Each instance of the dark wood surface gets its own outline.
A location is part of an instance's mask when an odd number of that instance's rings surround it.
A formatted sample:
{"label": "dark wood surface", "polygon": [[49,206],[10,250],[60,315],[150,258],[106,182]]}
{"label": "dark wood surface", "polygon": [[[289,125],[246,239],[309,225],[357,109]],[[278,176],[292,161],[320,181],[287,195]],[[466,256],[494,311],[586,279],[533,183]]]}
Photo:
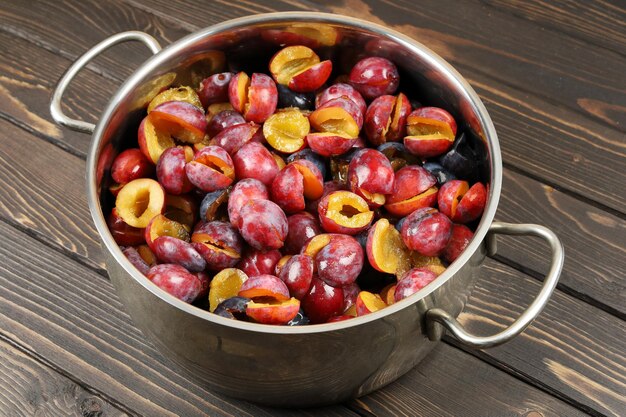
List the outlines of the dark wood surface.
{"label": "dark wood surface", "polygon": [[[0,3],[0,254],[0,416],[46,415],[119,416],[203,415],[526,416],[626,415],[626,196],[622,189],[626,181],[626,6],[623,2],[519,1],[422,1],[384,0],[204,2],[187,0],[44,1],[24,2],[13,0]],[[201,27],[246,14],[289,10],[320,10],[352,15],[393,27],[426,44],[457,67],[482,97],[498,129],[505,167],[503,190],[497,220],[542,223],[553,229],[565,243],[567,259],[559,286],[543,314],[524,334],[504,346],[484,351],[466,350],[447,337],[422,364],[388,387],[349,403],[321,409],[279,411],[213,394],[172,367],[143,337],[125,313],[106,274],[96,232],[86,207],[84,173],[89,137],[55,126],[48,113],[48,101],[55,83],[71,62],[95,43],[121,30],[146,30],[165,45]],[[487,335],[511,323],[536,294],[547,265],[545,248],[530,239],[502,238],[497,256],[485,263],[481,280],[460,320],[473,331]],[[141,46],[128,44],[110,50],[79,75],[65,97],[69,115],[94,121],[118,86],[149,55]]]}

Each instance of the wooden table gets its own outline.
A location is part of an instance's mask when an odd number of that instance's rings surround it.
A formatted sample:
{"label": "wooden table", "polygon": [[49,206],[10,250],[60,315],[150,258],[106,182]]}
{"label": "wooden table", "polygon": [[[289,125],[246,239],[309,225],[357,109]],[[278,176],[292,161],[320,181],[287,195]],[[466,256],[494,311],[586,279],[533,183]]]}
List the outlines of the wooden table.
{"label": "wooden table", "polygon": [[[626,415],[626,192],[626,4],[617,0],[580,2],[479,0],[455,1],[266,0],[201,2],[197,0],[19,1],[0,2],[0,351],[0,416],[236,415],[459,416],[529,416]],[[88,213],[84,188],[85,157],[90,137],[57,127],[47,111],[51,90],[69,64],[92,45],[114,33],[132,29],[147,31],[166,45],[192,31],[233,17],[279,10],[317,10],[348,14],[392,27],[424,43],[453,64],[480,94],[498,129],[505,167],[502,197],[496,219],[505,221],[541,223],[555,230],[565,244],[567,257],[560,283],[544,313],[522,336],[499,348],[482,351],[464,350],[449,337],[414,371],[380,391],[342,405],[314,410],[276,410],[226,398],[205,390],[172,367],[136,329],[122,307],[104,269],[97,234]],[[507,238],[500,241],[498,256],[487,260],[477,288],[461,319],[471,330],[485,334],[499,330],[516,318],[537,292],[547,265],[546,248],[531,240]],[[71,115],[94,122],[119,84],[149,55],[139,44],[113,48],[80,75],[66,96]]]}

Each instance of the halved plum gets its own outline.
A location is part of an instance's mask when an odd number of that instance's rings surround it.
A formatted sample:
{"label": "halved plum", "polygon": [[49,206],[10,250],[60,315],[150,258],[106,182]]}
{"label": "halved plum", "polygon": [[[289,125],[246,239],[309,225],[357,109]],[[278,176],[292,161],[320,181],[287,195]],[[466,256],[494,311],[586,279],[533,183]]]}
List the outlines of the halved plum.
{"label": "halved plum", "polygon": [[214,74],[202,80],[197,91],[197,95],[202,106],[206,108],[210,105],[216,103],[228,101],[228,86],[234,74],[229,72],[220,73]]}
{"label": "halved plum", "polygon": [[352,69],[349,75],[350,84],[362,94],[365,99],[371,100],[382,95],[394,94],[399,84],[399,76],[397,68],[392,62],[385,58],[381,57],[366,57],[357,62]]}
{"label": "halved plum", "polygon": [[326,322],[330,318],[339,315],[343,312],[344,302],[344,296],[342,288],[328,285],[323,281],[314,277],[311,287],[308,293],[302,300],[302,307],[305,313],[313,324]]}
{"label": "halved plum", "polygon": [[255,200],[269,200],[269,194],[267,188],[263,183],[255,179],[249,178],[238,181],[233,188],[228,199],[228,216],[231,224],[236,227],[239,227],[240,213],[242,208],[248,201]]}
{"label": "halved plum", "polygon": [[252,301],[247,304],[246,311],[247,316],[254,320],[255,322],[265,324],[281,325],[286,324],[296,317],[300,309],[300,301],[294,298],[288,300],[279,302],[260,302]]}
{"label": "halved plum", "polygon": [[374,149],[363,149],[356,152],[349,164],[348,169],[348,183],[351,191],[365,199],[371,208],[379,207],[385,203],[386,199],[385,194],[389,194],[393,191],[395,174],[392,167],[388,159],[380,152]]}
{"label": "halved plum", "polygon": [[116,199],[117,214],[122,218],[124,222],[133,227],[141,228],[145,228],[153,217],[162,213],[165,207],[165,193],[162,187],[157,181],[147,178],[140,178],[132,181],[125,185],[119,192]]}
{"label": "halved plum", "polygon": [[279,206],[268,200],[250,200],[241,208],[238,228],[242,236],[247,243],[255,249],[264,250],[280,249],[283,245],[287,234],[288,225],[286,216]]}
{"label": "halved plum", "polygon": [[305,210],[305,199],[314,200],[321,197],[323,192],[323,179],[319,170],[314,164],[306,160],[296,160],[290,163],[277,174],[272,183],[270,190],[272,200],[278,204],[286,213],[295,213]]}
{"label": "halved plum", "polygon": [[466,225],[455,224],[452,229],[452,233],[448,244],[442,254],[443,258],[450,263],[457,259],[458,257],[465,249],[469,244],[473,237],[473,232]]}
{"label": "halved plum", "polygon": [[168,193],[178,195],[190,192],[193,188],[193,184],[188,179],[185,169],[186,164],[192,161],[194,154],[193,150],[188,146],[183,147],[172,147],[165,150],[162,154],[157,163],[156,172],[158,181]]}
{"label": "halved plum", "polygon": [[405,245],[399,232],[391,225],[387,219],[381,218],[370,228],[367,239],[366,251],[370,265],[380,272],[392,274],[401,274],[408,270],[410,266],[410,258],[408,250]]}
{"label": "halved plum", "polygon": [[202,141],[206,133],[207,123],[203,110],[192,104],[182,101],[168,101],[157,106],[148,114],[148,118],[154,126],[157,131],[164,132],[184,142],[194,144]]}
{"label": "halved plum", "polygon": [[278,276],[278,273],[275,273],[276,266],[281,258],[281,253],[277,250],[264,251],[251,249],[253,250],[247,250],[238,264],[237,267],[246,273],[250,277],[258,275],[274,275]]}
{"label": "halved plum", "polygon": [[383,300],[380,295],[371,293],[367,291],[361,291],[358,296],[355,304],[356,308],[357,315],[361,316],[377,311],[388,306]]}
{"label": "halved plum", "polygon": [[222,147],[210,145],[202,149],[196,153],[192,161],[185,165],[185,171],[190,182],[202,191],[211,192],[228,187],[233,181],[235,177],[235,171],[233,162],[229,154]]}
{"label": "halved plum", "polygon": [[387,198],[385,206],[388,212],[395,216],[401,217],[405,216],[422,207],[429,207],[434,206],[437,200],[437,194],[436,179],[430,173],[420,166],[412,165],[400,169],[395,174],[395,178],[392,192]]}
{"label": "halved plum", "polygon": [[243,247],[243,242],[238,232],[230,223],[217,221],[204,223],[195,229],[191,237],[192,246],[205,260],[208,268],[212,270],[218,270],[235,266],[240,260]]}
{"label": "halved plum", "polygon": [[466,181],[456,180],[451,180],[443,185],[439,193],[438,200],[439,210],[453,221],[459,223],[467,223],[477,219],[482,213],[486,204],[487,192],[485,186],[480,182],[475,184],[470,187]]}
{"label": "halved plum", "polygon": [[172,137],[169,133],[158,130],[155,127],[147,116],[142,121],[138,129],[138,144],[141,151],[153,164],[157,164],[158,161],[162,153],[167,149],[176,145]]}
{"label": "halved plum", "polygon": [[161,263],[168,263],[181,265],[190,272],[202,272],[206,267],[206,262],[190,243],[184,240],[169,236],[160,236],[152,241],[152,246],[155,254]]}
{"label": "halved plum", "polygon": [[354,283],[361,272],[364,262],[364,255],[361,246],[353,237],[344,235],[334,235],[329,243],[322,248],[315,256],[315,264],[318,277],[327,284],[336,287],[343,287]]}
{"label": "halved plum", "polygon": [[232,156],[245,144],[251,142],[261,142],[263,138],[263,132],[259,125],[252,123],[244,123],[226,127],[210,140],[210,144],[221,147],[225,150]]}
{"label": "halved plum", "polygon": [[258,300],[279,302],[288,300],[290,298],[288,286],[279,278],[273,275],[265,274],[250,277],[243,283],[237,295],[255,300]]}
{"label": "halved plum", "polygon": [[437,278],[437,274],[427,269],[421,268],[415,268],[408,271],[403,275],[399,279],[394,292],[394,300],[397,302],[417,292],[433,281]]}
{"label": "halved plum", "polygon": [[137,228],[129,225],[119,216],[117,208],[114,207],[109,215],[107,219],[107,224],[110,232],[117,244],[123,246],[130,246],[139,245],[145,242],[144,233],[145,232],[144,228]]}
{"label": "halved plum", "polygon": [[430,256],[437,256],[444,250],[448,243],[451,235],[452,227],[452,223],[447,216],[435,209],[430,207],[425,207],[417,210],[410,214],[405,220],[402,226],[401,233],[403,241],[409,249],[416,251],[423,255]]}
{"label": "halved plum", "polygon": [[120,184],[125,184],[135,179],[149,177],[153,175],[154,171],[154,166],[138,148],[131,148],[123,151],[115,158],[111,167],[111,176],[114,181]]}
{"label": "halved plum", "polygon": [[340,133],[328,132],[315,132],[313,133],[309,133],[306,137],[306,141],[311,149],[318,154],[326,157],[344,154],[346,152],[353,146],[357,139]]}
{"label": "halved plum", "polygon": [[335,133],[342,137],[357,138],[360,130],[358,125],[353,116],[347,111],[341,107],[336,106],[334,107],[324,107],[316,110],[309,115],[309,121],[312,127],[319,132]]}
{"label": "halved plum", "polygon": [[287,46],[276,53],[271,59],[269,65],[270,72],[277,83],[288,86],[292,90],[298,92],[311,92],[316,90],[324,84],[332,71],[332,62],[328,60],[321,62],[318,55],[311,49],[306,46],[300,45],[295,46]]}
{"label": "halved plum", "polygon": [[161,236],[167,236],[185,241],[189,241],[190,237],[189,233],[182,223],[167,218],[164,214],[159,214],[151,219],[144,231],[145,242],[152,251],[156,253],[156,249],[154,245],[154,241]]}
{"label": "halved plum", "polygon": [[318,108],[330,101],[339,98],[347,99],[356,104],[361,114],[364,115],[367,109],[367,105],[360,93],[349,84],[345,83],[335,83],[318,94],[315,101],[316,108]]}
{"label": "halved plum", "polygon": [[399,140],[405,135],[407,117],[411,111],[411,106],[409,100],[404,94],[400,93],[397,97],[389,95],[384,95],[376,98],[369,106],[365,115],[364,129],[367,138],[373,145],[377,146],[386,142]]}
{"label": "halved plum", "polygon": [[209,290],[209,311],[213,312],[221,302],[237,295],[242,285],[248,278],[244,272],[235,268],[228,268],[224,269],[214,276],[210,283]]}
{"label": "halved plum", "polygon": [[375,213],[370,209],[366,201],[359,196],[351,192],[345,191],[335,191],[322,198],[318,206],[318,210],[321,226],[325,231],[333,233],[341,233],[349,235],[354,235],[367,228],[371,223]]}
{"label": "halved plum", "polygon": [[192,228],[196,223],[196,218],[197,206],[194,198],[190,194],[182,195],[176,195],[166,194],[165,208],[163,215],[169,219],[181,223],[187,231],[191,232]]}
{"label": "halved plum", "polygon": [[156,95],[149,104],[147,110],[148,113],[152,112],[157,106],[166,102],[173,101],[180,101],[189,103],[203,110],[205,110],[196,92],[191,87],[185,86],[181,86],[168,89]]}
{"label": "halved plum", "polygon": [[201,281],[182,266],[175,264],[160,264],[152,267],[145,276],[162,289],[177,298],[185,302],[190,303],[195,300],[202,290]]}
{"label": "halved plum", "polygon": [[229,100],[234,109],[241,113],[248,122],[262,123],[275,112],[278,98],[277,88],[272,78],[267,75],[260,73],[253,73],[250,78],[245,72],[239,72],[230,80],[229,87]]}
{"label": "halved plum", "polygon": [[294,297],[301,300],[309,291],[312,282],[314,271],[314,263],[312,258],[305,254],[300,254],[290,257],[280,271],[279,278],[285,283],[289,290],[289,293]]}
{"label": "halved plum", "polygon": [[413,111],[407,118],[407,135],[404,139],[404,144],[410,152],[424,159],[436,156],[441,155],[450,149],[455,139],[457,128],[455,120],[446,110],[435,107],[422,107]]}
{"label": "halved plum", "polygon": [[216,220],[228,221],[228,217],[227,206],[232,187],[227,187],[229,188],[219,190],[206,194],[201,201],[199,213],[202,221],[210,222]]}
{"label": "halved plum", "polygon": [[278,112],[270,116],[265,122],[263,126],[263,132],[268,144],[278,151],[285,153],[294,153],[305,147],[305,138],[310,130],[310,126],[309,119],[298,109],[287,109]]}

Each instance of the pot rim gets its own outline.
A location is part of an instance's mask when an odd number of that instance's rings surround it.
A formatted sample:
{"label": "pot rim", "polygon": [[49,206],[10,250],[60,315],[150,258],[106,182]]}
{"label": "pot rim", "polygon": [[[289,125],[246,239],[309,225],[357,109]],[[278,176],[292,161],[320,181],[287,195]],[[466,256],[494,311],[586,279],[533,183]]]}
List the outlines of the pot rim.
{"label": "pot rim", "polygon": [[[397,31],[368,21],[341,15],[313,12],[278,12],[243,17],[230,20],[197,31],[171,44],[144,62],[119,88],[110,100],[95,128],[87,159],[87,183],[88,203],[92,218],[105,247],[130,276],[148,291],[177,309],[213,323],[244,331],[275,334],[306,334],[340,330],[359,326],[393,314],[416,303],[444,284],[466,264],[482,243],[494,218],[501,192],[502,172],[502,162],[500,149],[494,125],[483,103],[468,82],[446,61],[421,43]],[[472,240],[459,257],[439,276],[431,283],[416,293],[381,310],[345,321],[301,326],[284,326],[261,324],[239,321],[222,317],[181,301],[160,288],[145,277],[128,260],[112,237],[101,209],[97,191],[96,170],[99,147],[103,134],[117,105],[151,72],[187,46],[205,37],[228,30],[266,23],[277,23],[282,21],[314,22],[348,26],[368,31],[401,44],[445,74],[447,79],[463,94],[477,116],[484,131],[491,159],[489,194],[488,202]]]}

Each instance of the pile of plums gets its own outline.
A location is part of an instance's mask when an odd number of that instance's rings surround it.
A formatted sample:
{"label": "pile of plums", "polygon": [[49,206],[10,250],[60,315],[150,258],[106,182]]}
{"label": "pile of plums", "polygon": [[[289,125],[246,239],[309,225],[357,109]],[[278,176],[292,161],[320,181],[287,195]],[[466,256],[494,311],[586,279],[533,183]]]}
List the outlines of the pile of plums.
{"label": "pile of plums", "polygon": [[136,146],[122,151],[112,163],[110,190],[116,200],[108,218],[109,230],[131,263],[151,281],[175,297],[225,317],[261,323],[296,325],[339,321],[374,312],[419,291],[434,280],[467,246],[486,203],[487,189],[476,173],[477,166],[469,132],[458,132],[454,117],[443,108],[419,106],[398,90],[400,79],[396,65],[384,57],[365,57],[330,84],[333,64],[305,45],[281,48],[269,62],[268,73],[216,73],[195,86],[181,86],[164,90],[153,98],[139,127]]}

